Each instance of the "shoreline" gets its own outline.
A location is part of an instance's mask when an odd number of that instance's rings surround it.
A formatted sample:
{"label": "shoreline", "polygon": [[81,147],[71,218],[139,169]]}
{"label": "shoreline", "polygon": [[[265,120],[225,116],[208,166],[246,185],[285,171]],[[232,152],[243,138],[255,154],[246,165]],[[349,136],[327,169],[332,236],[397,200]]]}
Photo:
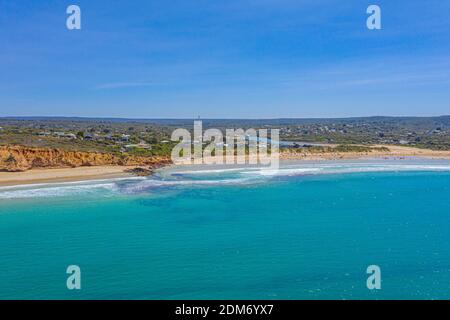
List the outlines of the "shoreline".
{"label": "shoreline", "polygon": [[61,168],[39,169],[33,169],[22,172],[0,172],[0,187],[5,187],[25,185],[40,184],[53,183],[76,182],[94,180],[135,177],[136,175],[124,171],[134,168],[129,166],[94,166],[92,167]]}
{"label": "shoreline", "polygon": [[[39,168],[18,172],[4,172],[0,171],[0,187],[5,187],[49,183],[79,182],[83,181],[135,177],[140,175],[131,171],[137,166],[105,165],[100,166],[90,166],[58,168]],[[306,162],[311,161],[316,162],[346,160],[395,160],[399,161],[411,159],[436,160],[450,160],[450,151],[439,151],[400,146],[382,145],[372,147],[387,147],[390,151],[352,152],[311,152],[311,150],[303,149],[280,153],[280,161],[288,161],[293,160]],[[159,169],[173,167],[173,163],[159,167]]]}

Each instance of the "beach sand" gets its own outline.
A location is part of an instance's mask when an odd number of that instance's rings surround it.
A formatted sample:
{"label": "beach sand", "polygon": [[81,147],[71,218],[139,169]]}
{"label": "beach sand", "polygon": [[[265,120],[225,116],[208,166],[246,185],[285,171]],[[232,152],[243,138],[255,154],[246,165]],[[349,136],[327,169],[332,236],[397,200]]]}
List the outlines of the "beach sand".
{"label": "beach sand", "polygon": [[374,150],[370,152],[312,152],[307,149],[303,149],[290,152],[284,152],[280,154],[280,159],[293,160],[305,160],[309,161],[332,160],[346,159],[347,160],[365,159],[374,158],[395,158],[399,159],[406,158],[441,159],[443,160],[450,159],[450,151],[440,151],[427,149],[423,149],[405,146],[379,145],[373,145],[369,147],[385,147],[389,149],[389,151],[382,151]]}
{"label": "beach sand", "polygon": [[23,172],[0,172],[0,186],[10,186],[30,184],[43,183],[66,182],[70,182],[88,180],[105,179],[127,177],[133,176],[133,174],[127,173],[124,171],[134,167],[122,166],[96,166],[94,167],[60,168],[54,169],[34,169]]}

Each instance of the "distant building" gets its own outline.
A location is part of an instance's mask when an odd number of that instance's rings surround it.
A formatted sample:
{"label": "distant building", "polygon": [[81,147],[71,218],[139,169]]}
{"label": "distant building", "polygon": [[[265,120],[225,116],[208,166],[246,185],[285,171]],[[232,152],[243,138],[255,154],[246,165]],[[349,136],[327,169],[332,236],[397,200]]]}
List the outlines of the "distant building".
{"label": "distant building", "polygon": [[151,146],[142,141],[138,144],[133,144],[125,145],[125,149],[127,150],[136,149],[134,148],[139,149],[150,150],[151,148]]}

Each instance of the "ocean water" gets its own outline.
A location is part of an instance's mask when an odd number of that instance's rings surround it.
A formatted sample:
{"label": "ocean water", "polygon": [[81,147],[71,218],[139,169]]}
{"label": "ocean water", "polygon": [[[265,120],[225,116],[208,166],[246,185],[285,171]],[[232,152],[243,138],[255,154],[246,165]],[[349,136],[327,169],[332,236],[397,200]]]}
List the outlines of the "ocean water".
{"label": "ocean water", "polygon": [[[7,188],[0,188],[0,299],[373,299],[450,299],[450,162],[429,160],[373,161],[354,162],[284,163],[279,171],[262,171],[256,168],[188,167],[161,170],[155,177]],[[81,290],[67,290],[66,285],[66,267],[77,264],[81,269]],[[381,267],[382,290],[368,290],[366,269],[370,264]]]}

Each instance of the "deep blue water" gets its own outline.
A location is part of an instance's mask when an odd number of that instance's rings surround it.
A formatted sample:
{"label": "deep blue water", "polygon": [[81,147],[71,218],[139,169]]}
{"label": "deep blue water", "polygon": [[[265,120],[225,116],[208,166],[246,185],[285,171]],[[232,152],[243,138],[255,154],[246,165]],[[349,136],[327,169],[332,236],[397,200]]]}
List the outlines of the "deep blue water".
{"label": "deep blue water", "polygon": [[[84,185],[66,185],[55,187],[30,187],[24,190],[0,190],[0,299],[81,299],[365,299],[450,299],[450,172],[430,166],[428,170],[417,166],[414,170],[373,170],[379,172],[338,171],[320,175],[295,174],[295,167],[283,175],[258,176],[240,171],[223,172],[166,174],[157,179],[108,182]],[[373,264],[379,265],[382,272],[382,289],[371,291],[366,288],[366,267]],[[67,265],[79,265],[82,273],[82,290],[69,291],[66,287]]]}

